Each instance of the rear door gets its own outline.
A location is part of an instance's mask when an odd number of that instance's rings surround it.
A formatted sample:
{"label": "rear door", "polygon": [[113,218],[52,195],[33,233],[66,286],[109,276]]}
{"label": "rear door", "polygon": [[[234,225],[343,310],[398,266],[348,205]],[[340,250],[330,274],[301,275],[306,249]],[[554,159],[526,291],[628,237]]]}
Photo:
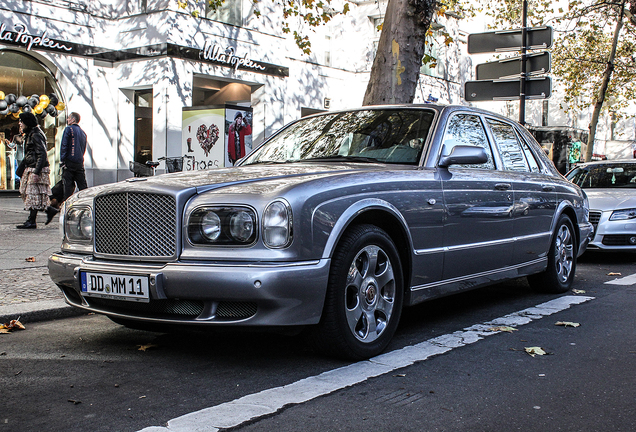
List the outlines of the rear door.
{"label": "rear door", "polygon": [[544,258],[549,246],[553,216],[556,208],[557,194],[554,185],[547,176],[541,172],[539,163],[528,145],[520,136],[512,124],[499,119],[487,118],[487,122],[502,160],[502,169],[509,173],[514,191],[513,220],[514,243],[512,265],[516,266]]}

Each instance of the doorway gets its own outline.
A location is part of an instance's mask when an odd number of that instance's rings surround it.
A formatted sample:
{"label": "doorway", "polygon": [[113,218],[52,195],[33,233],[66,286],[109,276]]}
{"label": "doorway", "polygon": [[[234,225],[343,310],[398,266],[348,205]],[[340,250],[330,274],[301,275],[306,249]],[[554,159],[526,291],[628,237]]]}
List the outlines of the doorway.
{"label": "doorway", "polygon": [[147,90],[137,90],[134,95],[135,113],[134,142],[134,161],[144,165],[146,161],[152,161],[153,125],[152,94],[152,89]]}

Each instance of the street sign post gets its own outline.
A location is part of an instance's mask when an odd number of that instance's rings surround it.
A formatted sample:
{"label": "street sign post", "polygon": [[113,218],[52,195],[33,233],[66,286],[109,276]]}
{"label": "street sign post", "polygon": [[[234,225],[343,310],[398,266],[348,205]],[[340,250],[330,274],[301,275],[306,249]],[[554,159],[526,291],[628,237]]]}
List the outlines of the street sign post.
{"label": "street sign post", "polygon": [[[516,78],[520,77],[521,69],[521,57],[516,57],[508,58],[497,61],[480,64],[476,65],[476,80],[496,80],[508,78]],[[549,73],[551,68],[551,57],[549,52],[543,52],[539,53],[526,55],[526,74],[531,76],[533,75]]]}
{"label": "street sign post", "polygon": [[[505,100],[518,100],[520,97],[520,79],[513,80],[493,80],[467,81],[465,84],[465,100],[471,102],[482,101]],[[551,80],[548,76],[538,78],[529,78],[525,80],[526,85],[525,90],[525,99],[545,99],[551,97]]]}
{"label": "street sign post", "polygon": [[551,47],[553,43],[553,29],[547,25],[546,27],[527,28],[527,39],[525,45],[522,37],[523,29],[518,29],[490,32],[471,34],[468,37],[468,54],[478,54],[496,52],[520,51],[525,46],[526,49],[546,49]]}

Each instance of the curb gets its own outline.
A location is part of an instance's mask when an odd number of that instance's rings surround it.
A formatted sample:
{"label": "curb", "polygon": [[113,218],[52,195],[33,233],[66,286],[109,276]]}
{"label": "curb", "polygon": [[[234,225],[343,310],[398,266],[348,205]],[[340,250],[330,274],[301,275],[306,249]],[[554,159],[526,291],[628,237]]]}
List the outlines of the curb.
{"label": "curb", "polygon": [[84,315],[88,312],[67,305],[63,300],[48,300],[44,301],[18,303],[7,306],[0,306],[0,323],[6,323],[17,318],[22,323],[30,323],[68,317]]}

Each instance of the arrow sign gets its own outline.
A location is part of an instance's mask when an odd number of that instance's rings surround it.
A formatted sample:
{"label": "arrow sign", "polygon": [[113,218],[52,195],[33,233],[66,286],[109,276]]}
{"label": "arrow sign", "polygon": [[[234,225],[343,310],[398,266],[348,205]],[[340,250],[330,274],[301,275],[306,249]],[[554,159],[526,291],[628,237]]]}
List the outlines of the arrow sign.
{"label": "arrow sign", "polygon": [[[468,37],[468,54],[474,54],[509,51],[517,51],[521,50],[523,46],[521,29],[516,29],[512,30],[507,30],[491,32],[471,34]],[[553,31],[551,27],[536,27],[527,29],[527,35],[526,48],[531,50],[534,49],[546,49],[551,47],[553,43]]]}
{"label": "arrow sign", "polygon": [[[520,80],[483,80],[479,81],[467,81],[465,84],[465,101],[471,101],[513,100],[520,99]],[[550,97],[551,93],[551,79],[548,77],[532,78],[526,79],[526,99],[545,99]]]}
{"label": "arrow sign", "polygon": [[[476,65],[476,76],[477,80],[497,80],[507,78],[515,78],[520,76],[521,66],[521,57],[513,57],[497,61],[480,64]],[[526,55],[526,70],[528,75],[532,75],[548,73],[551,68],[551,57],[549,52],[542,52],[544,53],[530,54]]]}

